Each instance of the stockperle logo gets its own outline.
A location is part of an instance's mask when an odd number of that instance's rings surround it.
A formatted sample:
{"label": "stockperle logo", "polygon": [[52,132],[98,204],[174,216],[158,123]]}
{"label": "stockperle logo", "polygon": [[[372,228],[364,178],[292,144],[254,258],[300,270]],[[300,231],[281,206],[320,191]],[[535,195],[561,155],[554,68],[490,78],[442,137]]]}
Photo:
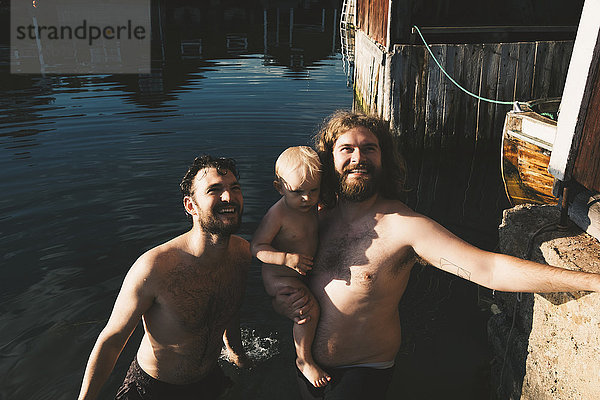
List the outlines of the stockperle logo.
{"label": "stockperle logo", "polygon": [[142,74],[150,73],[150,41],[151,37],[150,0],[128,0],[124,1],[104,0],[13,0],[11,4],[11,74],[81,74],[126,73]]}

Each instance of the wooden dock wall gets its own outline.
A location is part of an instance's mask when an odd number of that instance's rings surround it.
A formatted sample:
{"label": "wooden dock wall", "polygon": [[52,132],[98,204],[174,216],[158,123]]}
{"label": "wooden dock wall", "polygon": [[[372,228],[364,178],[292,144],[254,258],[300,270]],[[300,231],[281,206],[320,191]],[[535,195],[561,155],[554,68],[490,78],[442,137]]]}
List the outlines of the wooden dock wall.
{"label": "wooden dock wall", "polygon": [[356,0],[357,24],[357,28],[364,32],[373,39],[384,46],[387,46],[388,38],[388,26],[389,0]]}
{"label": "wooden dock wall", "polygon": [[354,83],[355,97],[364,111],[372,113],[377,113],[381,114],[380,110],[384,109],[384,94],[389,94],[389,89],[384,88],[385,77],[385,68],[386,52],[376,43],[360,31],[356,31],[355,40],[355,60]]}
{"label": "wooden dock wall", "polygon": [[[376,113],[389,120],[404,144],[414,148],[433,147],[444,148],[452,146],[478,143],[485,146],[498,147],[501,141],[502,129],[506,113],[512,106],[494,104],[482,101],[465,94],[445,77],[423,45],[395,45],[392,52],[387,53],[359,30],[356,34],[355,91],[364,109]],[[449,74],[466,89],[482,97],[506,101],[526,101],[543,98],[561,97],[574,41],[550,42],[498,43],[488,44],[446,44],[432,45],[432,51]]]}
{"label": "wooden dock wall", "polygon": [[592,79],[592,92],[590,97],[584,122],[581,141],[579,145],[579,150],[575,162],[573,172],[573,177],[586,188],[600,192],[600,155],[598,150],[600,149],[600,117],[599,113],[600,107],[600,68],[596,66],[596,70]]}

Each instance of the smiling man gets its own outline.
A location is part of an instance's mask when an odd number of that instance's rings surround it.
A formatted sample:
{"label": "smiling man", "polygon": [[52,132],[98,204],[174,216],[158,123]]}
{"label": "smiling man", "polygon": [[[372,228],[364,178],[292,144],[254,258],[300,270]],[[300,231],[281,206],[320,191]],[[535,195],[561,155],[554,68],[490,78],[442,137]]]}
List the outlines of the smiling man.
{"label": "smiling man", "polygon": [[249,364],[241,343],[238,314],[244,293],[247,269],[252,259],[248,242],[232,234],[238,230],[241,222],[243,199],[234,160],[203,156],[195,159],[181,182],[184,208],[193,221],[191,230],[144,253],[133,265],[126,276],[107,325],[100,334],[90,356],[85,373],[79,399],[95,399],[110,374],[121,351],[141,318],[144,328],[144,335],[136,355],[117,394],[117,399],[216,399],[226,388],[230,382],[217,364],[223,342],[227,348],[229,359],[237,365],[243,367]]}
{"label": "smiling man", "polygon": [[[303,399],[384,399],[390,382],[395,358],[402,342],[398,306],[406,287],[415,258],[419,257],[436,267],[492,289],[525,292],[546,292],[588,290],[599,291],[600,275],[570,271],[481,250],[463,241],[432,220],[413,211],[399,200],[403,188],[405,171],[386,123],[378,118],[349,112],[338,112],[329,119],[317,136],[317,147],[323,163],[322,191],[324,207],[319,216],[319,246],[309,278],[309,287],[320,306],[321,313],[312,349],[315,361],[331,376],[331,382],[324,388],[315,388],[299,373],[300,388]],[[310,297],[298,289],[282,288],[274,300],[275,309],[302,324],[311,307]]]}

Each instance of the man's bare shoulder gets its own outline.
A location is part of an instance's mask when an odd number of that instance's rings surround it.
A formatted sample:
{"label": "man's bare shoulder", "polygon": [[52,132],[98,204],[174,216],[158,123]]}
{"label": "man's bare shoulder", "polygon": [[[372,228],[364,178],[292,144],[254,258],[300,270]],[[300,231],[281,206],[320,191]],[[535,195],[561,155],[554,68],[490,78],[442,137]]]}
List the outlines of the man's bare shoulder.
{"label": "man's bare shoulder", "polygon": [[386,204],[384,210],[380,225],[385,231],[393,231],[396,238],[409,245],[413,248],[429,238],[434,234],[441,238],[450,235],[446,229],[434,220],[424,215],[414,211],[400,201],[386,200]]}
{"label": "man's bare shoulder", "polygon": [[378,212],[382,212],[386,214],[390,214],[407,215],[415,212],[404,203],[400,200],[396,200],[379,197],[375,207]]}
{"label": "man's bare shoulder", "polygon": [[413,210],[401,201],[385,199],[378,205],[377,212],[379,222],[378,225],[382,225],[399,233],[404,232],[413,234],[416,231],[426,231],[431,224],[435,224],[431,219]]}
{"label": "man's bare shoulder", "polygon": [[149,273],[157,273],[174,267],[181,263],[189,254],[184,249],[184,235],[181,235],[164,243],[156,246],[143,253],[134,264],[134,266],[139,266],[139,268],[144,269]]}
{"label": "man's bare shoulder", "polygon": [[181,250],[170,241],[157,246],[143,253],[133,264],[130,268],[125,279],[123,287],[127,287],[134,291],[140,295],[144,292],[146,296],[156,296],[159,291],[166,274],[180,263],[182,259],[181,254]]}

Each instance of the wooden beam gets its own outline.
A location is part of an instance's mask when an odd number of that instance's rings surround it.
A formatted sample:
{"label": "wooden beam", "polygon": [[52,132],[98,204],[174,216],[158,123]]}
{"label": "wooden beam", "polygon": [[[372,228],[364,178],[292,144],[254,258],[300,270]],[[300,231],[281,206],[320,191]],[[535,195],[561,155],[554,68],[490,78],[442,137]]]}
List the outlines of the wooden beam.
{"label": "wooden beam", "polygon": [[455,26],[451,27],[418,27],[424,35],[429,34],[471,34],[492,33],[496,33],[500,32],[505,33],[574,33],[578,30],[576,26],[467,26],[463,27],[459,26]]}
{"label": "wooden beam", "polygon": [[557,127],[557,136],[554,144],[549,166],[550,173],[560,180],[565,181],[571,178],[573,165],[582,132],[589,100],[592,93],[594,72],[597,67],[600,54],[600,9],[600,0],[586,0],[584,5],[565,84]]}

